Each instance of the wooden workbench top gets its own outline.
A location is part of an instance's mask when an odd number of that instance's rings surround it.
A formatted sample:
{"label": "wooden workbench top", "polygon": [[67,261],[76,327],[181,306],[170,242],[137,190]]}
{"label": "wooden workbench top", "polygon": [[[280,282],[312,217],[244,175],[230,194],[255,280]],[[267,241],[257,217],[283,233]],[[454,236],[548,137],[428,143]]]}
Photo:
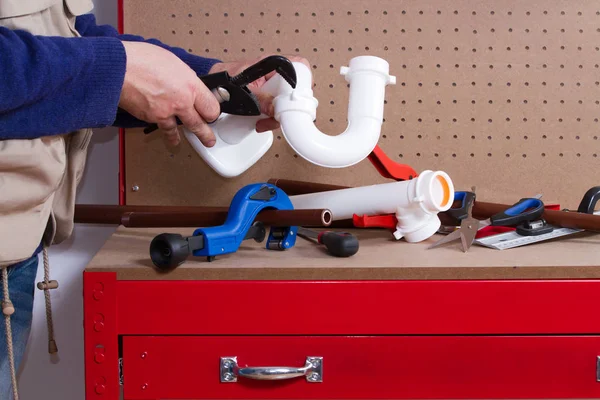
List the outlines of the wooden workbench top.
{"label": "wooden workbench top", "polygon": [[238,252],[217,257],[213,262],[207,262],[205,257],[191,257],[181,266],[167,273],[156,270],[149,257],[149,244],[157,234],[165,232],[192,235],[193,229],[180,228],[136,229],[119,227],[87,266],[86,271],[112,271],[117,273],[117,278],[123,280],[171,279],[278,280],[309,280],[446,279],[513,279],[600,278],[600,234],[581,233],[558,240],[530,245],[501,251],[473,245],[467,254],[462,252],[458,243],[434,249],[426,249],[428,245],[442,236],[436,235],[423,243],[408,243],[403,240],[395,241],[389,232],[382,230],[353,230],[361,242],[358,254],[348,258],[335,258],[325,253],[323,248],[299,237],[294,247],[285,251],[271,251],[264,249],[265,242],[260,244],[250,240],[244,242]]}

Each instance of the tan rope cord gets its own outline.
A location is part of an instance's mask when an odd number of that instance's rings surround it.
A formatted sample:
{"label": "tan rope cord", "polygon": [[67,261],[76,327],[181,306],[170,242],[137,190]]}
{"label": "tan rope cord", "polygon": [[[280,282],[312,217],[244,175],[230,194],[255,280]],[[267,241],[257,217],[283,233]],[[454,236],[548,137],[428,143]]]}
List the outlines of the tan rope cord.
{"label": "tan rope cord", "polygon": [[19,398],[17,387],[16,371],[15,367],[13,341],[11,323],[11,316],[15,310],[9,296],[8,283],[8,273],[7,268],[2,268],[3,293],[4,291],[2,306],[2,310],[5,318],[6,336],[6,342],[9,360],[12,388],[14,400],[18,400]]}
{"label": "tan rope cord", "polygon": [[53,288],[49,279],[50,271],[49,261],[47,249],[45,246],[43,250],[44,270],[44,280],[42,284],[38,284],[38,288],[44,291],[45,301],[46,315],[48,334],[48,350],[50,354],[58,353],[58,349],[54,338],[54,334],[52,312],[51,300],[50,295],[50,289]]}

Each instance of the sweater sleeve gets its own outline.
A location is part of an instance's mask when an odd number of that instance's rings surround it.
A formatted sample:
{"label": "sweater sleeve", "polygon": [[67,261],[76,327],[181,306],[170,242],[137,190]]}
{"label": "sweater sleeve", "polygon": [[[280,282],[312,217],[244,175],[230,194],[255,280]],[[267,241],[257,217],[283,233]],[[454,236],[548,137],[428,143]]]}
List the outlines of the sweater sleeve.
{"label": "sweater sleeve", "polygon": [[[222,61],[217,59],[198,56],[192,54],[181,48],[167,45],[155,38],[145,38],[141,36],[129,34],[120,34],[115,28],[110,25],[98,25],[96,21],[95,15],[90,13],[82,15],[77,17],[75,26],[78,32],[84,37],[108,37],[117,38],[123,41],[129,41],[144,42],[156,45],[170,51],[196,72],[199,76],[208,74],[213,65]],[[123,128],[147,127],[147,123],[136,118],[120,108],[112,125]]]}
{"label": "sweater sleeve", "polygon": [[207,75],[214,64],[221,62],[221,60],[203,57],[192,54],[181,48],[167,45],[157,39],[144,37],[130,34],[119,34],[115,28],[109,25],[97,25],[94,14],[86,14],[77,17],[76,22],[76,29],[82,36],[89,37],[113,37],[118,38],[124,41],[134,41],[150,43],[161,47],[173,53],[194,70],[199,75]]}
{"label": "sweater sleeve", "polygon": [[115,119],[126,67],[126,53],[121,41],[115,37],[71,38],[34,35],[25,31],[8,29],[0,26],[0,139],[26,139],[69,132],[77,129],[110,126]]}

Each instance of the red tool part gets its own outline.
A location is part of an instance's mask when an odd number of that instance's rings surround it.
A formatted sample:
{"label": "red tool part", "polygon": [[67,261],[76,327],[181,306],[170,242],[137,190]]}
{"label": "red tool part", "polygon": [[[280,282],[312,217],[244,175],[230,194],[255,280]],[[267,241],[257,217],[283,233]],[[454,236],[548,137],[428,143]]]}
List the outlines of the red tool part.
{"label": "red tool part", "polygon": [[389,158],[381,148],[377,145],[368,157],[369,160],[377,170],[383,177],[400,181],[408,180],[418,177],[417,172],[408,165],[398,163]]}
{"label": "red tool part", "polygon": [[[397,220],[394,214],[374,215],[373,216],[365,215],[360,216],[355,214],[353,216],[353,225],[357,228],[381,228],[395,230],[397,225]],[[502,233],[515,230],[513,227],[493,226],[488,226],[477,232],[476,239],[488,236],[496,235]],[[544,206],[546,210],[560,210],[560,204],[549,204]]]}
{"label": "red tool part", "polygon": [[360,216],[355,214],[353,216],[353,223],[355,227],[362,228],[382,228],[396,230],[397,220],[394,214],[377,215],[373,216],[364,215]]}

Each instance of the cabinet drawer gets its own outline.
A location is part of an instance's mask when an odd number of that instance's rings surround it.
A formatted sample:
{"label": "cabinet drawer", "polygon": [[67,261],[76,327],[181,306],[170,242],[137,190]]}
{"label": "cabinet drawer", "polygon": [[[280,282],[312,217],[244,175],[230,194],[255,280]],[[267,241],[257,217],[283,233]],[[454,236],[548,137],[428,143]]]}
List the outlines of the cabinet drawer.
{"label": "cabinet drawer", "polygon": [[[123,340],[124,399],[300,399],[459,398],[600,398],[600,384],[597,380],[597,359],[600,354],[600,337],[593,336],[209,336],[125,336]],[[278,380],[262,380],[255,377],[269,374]],[[320,363],[306,363],[309,357],[320,357]],[[226,364],[228,357],[236,358]],[[232,361],[237,361],[237,370]]]}

